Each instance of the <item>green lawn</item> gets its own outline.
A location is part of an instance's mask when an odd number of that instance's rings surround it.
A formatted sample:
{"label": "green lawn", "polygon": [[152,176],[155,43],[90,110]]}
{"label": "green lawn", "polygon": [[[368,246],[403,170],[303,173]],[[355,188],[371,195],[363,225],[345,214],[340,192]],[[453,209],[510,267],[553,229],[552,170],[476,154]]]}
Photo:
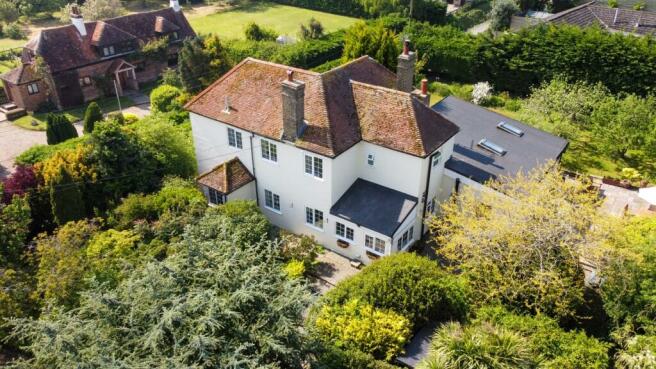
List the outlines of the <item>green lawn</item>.
{"label": "green lawn", "polygon": [[[46,127],[46,123],[47,113],[36,113],[36,114],[24,116],[12,122],[23,128],[31,130],[45,131]],[[100,106],[101,110],[105,113],[113,112],[118,110],[118,104],[115,96],[96,100],[96,101]],[[72,122],[76,122],[82,120],[86,109],[86,105],[61,112]],[[121,97],[121,106],[124,108],[134,105],[133,101],[127,97]],[[39,125],[32,125],[32,121],[36,121]]]}
{"label": "green lawn", "polygon": [[1,74],[5,73],[19,65],[19,61],[18,59],[15,59],[11,60],[0,60],[0,74]]}
{"label": "green lawn", "polygon": [[3,50],[11,49],[15,48],[22,47],[26,44],[28,40],[26,39],[16,40],[8,38],[0,38],[0,51]]}
{"label": "green lawn", "polygon": [[296,36],[301,23],[305,23],[313,17],[321,22],[327,33],[348,27],[357,21],[357,19],[333,14],[271,3],[254,3],[254,4],[199,17],[190,16],[190,22],[195,31],[200,34],[207,34],[212,33],[224,38],[242,38],[245,25],[250,22],[255,22],[265,27],[273,29],[283,35]]}

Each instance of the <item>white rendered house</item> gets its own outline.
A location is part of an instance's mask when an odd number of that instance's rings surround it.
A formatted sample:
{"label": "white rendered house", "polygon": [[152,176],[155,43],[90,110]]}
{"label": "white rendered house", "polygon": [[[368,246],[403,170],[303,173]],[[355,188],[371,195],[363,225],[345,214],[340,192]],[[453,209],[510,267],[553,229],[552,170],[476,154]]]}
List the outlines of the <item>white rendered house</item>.
{"label": "white rendered house", "polygon": [[295,233],[312,235],[324,246],[349,258],[367,263],[379,257],[406,250],[427,231],[423,221],[428,213],[434,212],[438,202],[449,197],[457,183],[445,175],[445,165],[451,158],[459,128],[452,120],[428,106],[429,99],[425,80],[420,91],[413,88],[415,56],[406,43],[399,59],[396,75],[366,56],[324,73],[318,73],[247,58],[188,103],[199,172],[198,182],[210,202],[218,204],[235,199],[253,199],[273,224]]}

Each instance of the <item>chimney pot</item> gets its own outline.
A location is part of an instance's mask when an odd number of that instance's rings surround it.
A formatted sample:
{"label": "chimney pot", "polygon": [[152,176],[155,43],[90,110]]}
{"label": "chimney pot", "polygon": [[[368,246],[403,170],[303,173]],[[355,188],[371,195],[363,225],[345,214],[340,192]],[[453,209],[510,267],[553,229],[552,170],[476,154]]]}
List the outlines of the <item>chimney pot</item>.
{"label": "chimney pot", "polygon": [[294,81],[294,71],[290,69],[288,70],[287,71],[287,81],[292,82]]}
{"label": "chimney pot", "polygon": [[403,44],[403,55],[409,55],[410,51],[410,41],[408,39],[404,39]]}
{"label": "chimney pot", "polygon": [[422,79],[421,84],[421,91],[422,95],[427,95],[428,93],[428,80],[426,79]]}

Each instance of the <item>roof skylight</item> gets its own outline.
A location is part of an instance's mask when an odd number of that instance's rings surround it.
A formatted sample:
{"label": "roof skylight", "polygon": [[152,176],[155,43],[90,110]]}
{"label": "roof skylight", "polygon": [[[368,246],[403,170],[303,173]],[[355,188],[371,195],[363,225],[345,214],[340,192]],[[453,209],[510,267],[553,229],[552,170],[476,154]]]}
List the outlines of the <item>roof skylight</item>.
{"label": "roof skylight", "polygon": [[504,121],[501,121],[496,127],[506,132],[514,135],[520,137],[524,135],[523,131],[517,127]]}
{"label": "roof skylight", "polygon": [[508,151],[504,149],[504,148],[485,138],[480,141],[479,141],[478,145],[487,150],[491,152],[500,156],[503,156]]}

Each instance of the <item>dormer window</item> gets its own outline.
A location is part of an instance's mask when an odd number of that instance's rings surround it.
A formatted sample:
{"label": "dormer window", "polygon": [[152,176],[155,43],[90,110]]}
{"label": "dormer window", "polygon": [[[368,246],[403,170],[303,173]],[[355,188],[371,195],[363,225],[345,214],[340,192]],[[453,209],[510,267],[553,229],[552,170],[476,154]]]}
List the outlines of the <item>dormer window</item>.
{"label": "dormer window", "polygon": [[172,40],[176,40],[180,37],[179,36],[177,32],[173,32],[171,35]]}
{"label": "dormer window", "polygon": [[115,55],[115,50],[114,46],[103,47],[103,54],[105,57]]}

